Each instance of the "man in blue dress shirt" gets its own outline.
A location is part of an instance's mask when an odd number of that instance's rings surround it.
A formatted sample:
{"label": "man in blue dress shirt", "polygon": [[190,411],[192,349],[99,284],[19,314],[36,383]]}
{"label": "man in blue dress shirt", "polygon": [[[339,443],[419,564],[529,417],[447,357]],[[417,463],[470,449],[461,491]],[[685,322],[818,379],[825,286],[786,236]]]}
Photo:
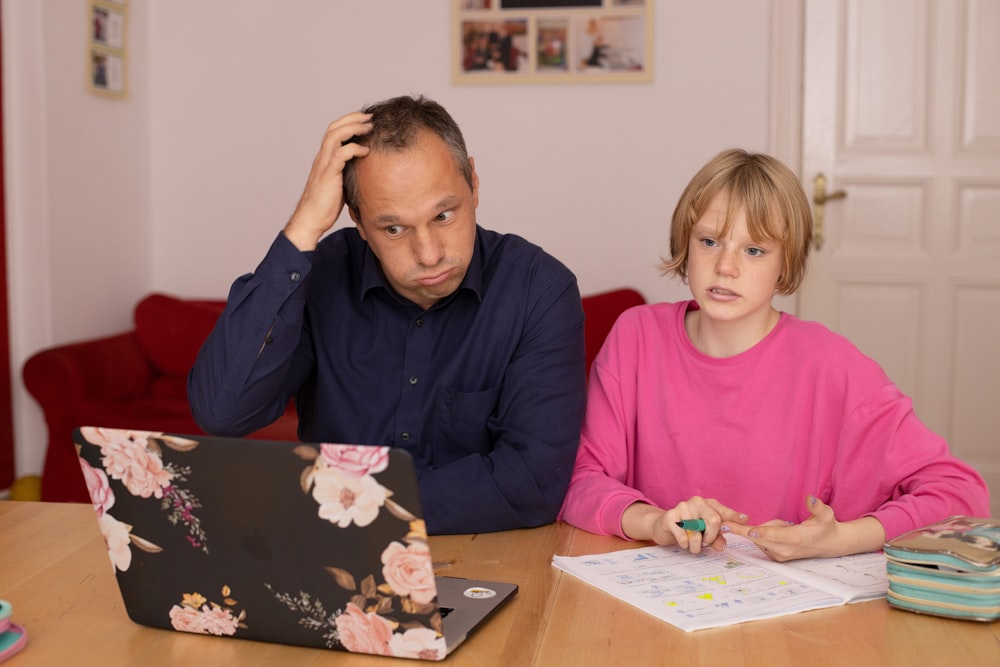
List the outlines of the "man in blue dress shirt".
{"label": "man in blue dress shirt", "polygon": [[[585,400],[584,314],[575,277],[563,264],[518,236],[485,230],[476,221],[479,180],[457,124],[441,105],[422,97],[397,97],[344,116],[329,125],[296,209],[254,273],[236,279],[224,311],[201,351],[187,383],[195,420],[209,433],[243,436],[276,420],[294,396],[302,441],[389,445],[407,449],[415,460],[427,529],[432,533],[486,532],[552,523],[558,513],[574,463]],[[328,234],[345,205],[355,225]]]}

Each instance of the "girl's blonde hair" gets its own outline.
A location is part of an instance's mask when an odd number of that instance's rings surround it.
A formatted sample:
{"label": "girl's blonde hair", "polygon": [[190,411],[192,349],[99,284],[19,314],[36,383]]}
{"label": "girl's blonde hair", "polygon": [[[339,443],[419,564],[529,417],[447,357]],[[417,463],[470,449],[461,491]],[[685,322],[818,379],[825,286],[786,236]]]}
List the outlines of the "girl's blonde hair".
{"label": "girl's blonde hair", "polygon": [[795,292],[803,280],[812,238],[812,213],[808,199],[797,177],[787,166],[769,155],[750,153],[741,149],[730,149],[720,153],[699,170],[684,190],[673,213],[670,237],[670,259],[664,259],[660,266],[662,274],[675,274],[683,280],[687,278],[688,255],[691,229],[704,214],[715,197],[721,193],[728,199],[726,218],[720,234],[724,236],[729,233],[736,213],[744,209],[750,234],[753,241],[776,240],[783,245],[783,268],[776,287],[778,293],[787,295]]}

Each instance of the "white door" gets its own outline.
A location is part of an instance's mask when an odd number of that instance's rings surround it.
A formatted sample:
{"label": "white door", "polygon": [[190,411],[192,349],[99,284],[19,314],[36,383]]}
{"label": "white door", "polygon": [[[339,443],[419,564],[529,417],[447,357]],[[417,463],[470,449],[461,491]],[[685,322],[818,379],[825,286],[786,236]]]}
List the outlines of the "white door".
{"label": "white door", "polygon": [[827,192],[842,190],[847,196],[825,203],[822,247],[814,247],[806,283],[800,292],[799,313],[803,318],[818,320],[854,341],[861,349],[880,362],[899,387],[914,399],[917,415],[950,442],[953,452],[977,468],[990,484],[994,516],[1000,516],[1000,38],[1000,3],[995,0],[809,0],[805,10],[802,179],[811,197],[816,175],[825,175]]}

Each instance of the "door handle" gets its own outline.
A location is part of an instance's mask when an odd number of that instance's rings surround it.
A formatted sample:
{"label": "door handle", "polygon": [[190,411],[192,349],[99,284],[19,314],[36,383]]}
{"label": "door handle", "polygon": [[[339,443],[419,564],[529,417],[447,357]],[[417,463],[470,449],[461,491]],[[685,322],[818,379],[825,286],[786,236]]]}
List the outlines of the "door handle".
{"label": "door handle", "polygon": [[816,250],[820,250],[825,240],[824,233],[824,220],[825,206],[826,202],[845,198],[848,194],[843,190],[837,190],[833,192],[827,193],[826,188],[826,178],[822,173],[818,173],[814,179],[813,212],[813,242]]}

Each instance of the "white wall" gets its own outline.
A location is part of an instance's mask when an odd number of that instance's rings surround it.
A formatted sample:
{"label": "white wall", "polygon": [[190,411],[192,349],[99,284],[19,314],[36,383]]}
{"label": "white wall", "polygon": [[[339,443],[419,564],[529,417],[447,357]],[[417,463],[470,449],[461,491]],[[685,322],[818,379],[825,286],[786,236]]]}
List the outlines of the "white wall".
{"label": "white wall", "polygon": [[129,100],[115,101],[89,93],[86,86],[89,7],[86,0],[3,0],[5,177],[6,181],[11,353],[13,381],[17,474],[39,472],[47,438],[39,407],[24,390],[19,376],[24,360],[35,350],[56,343],[96,336],[128,327],[131,316],[126,306],[152,287],[151,263],[149,117],[144,2],[132,2],[129,56],[134,85]]}
{"label": "white wall", "polygon": [[[654,299],[673,294],[654,269],[667,238],[667,218],[686,179],[717,150],[735,143],[763,150],[767,140],[768,15],[766,2],[659,3],[655,35],[655,84],[644,85],[455,86],[450,80],[450,2],[299,1],[289,5],[251,0],[234,13],[230,2],[160,2],[150,9],[153,176],[154,284],[180,293],[223,294],[236,274],[252,269],[295,205],[326,123],[362,104],[401,93],[424,93],[443,103],[461,124],[481,177],[480,223],[529,237],[565,261],[577,273],[584,292],[627,283],[638,286]],[[182,257],[202,267],[195,272],[177,270]]]}
{"label": "white wall", "polygon": [[[484,226],[528,237],[571,266],[585,294],[626,284],[638,287],[651,301],[684,298],[687,290],[658,276],[655,266],[666,249],[668,221],[678,194],[696,169],[719,150],[734,145],[766,151],[770,143],[771,0],[656,3],[654,83],[463,86],[450,82],[451,3],[402,0],[295,0],[213,0],[129,1],[129,98],[122,102],[94,96],[85,87],[87,0],[3,0],[3,11],[11,309],[12,366],[18,370],[31,352],[49,345],[128,329],[133,305],[148,290],[221,298],[236,275],[251,271],[294,207],[326,123],[369,102],[403,93],[423,93],[443,103],[461,124],[482,180],[478,219]],[[18,473],[40,471],[45,437],[40,412],[14,377]]]}

